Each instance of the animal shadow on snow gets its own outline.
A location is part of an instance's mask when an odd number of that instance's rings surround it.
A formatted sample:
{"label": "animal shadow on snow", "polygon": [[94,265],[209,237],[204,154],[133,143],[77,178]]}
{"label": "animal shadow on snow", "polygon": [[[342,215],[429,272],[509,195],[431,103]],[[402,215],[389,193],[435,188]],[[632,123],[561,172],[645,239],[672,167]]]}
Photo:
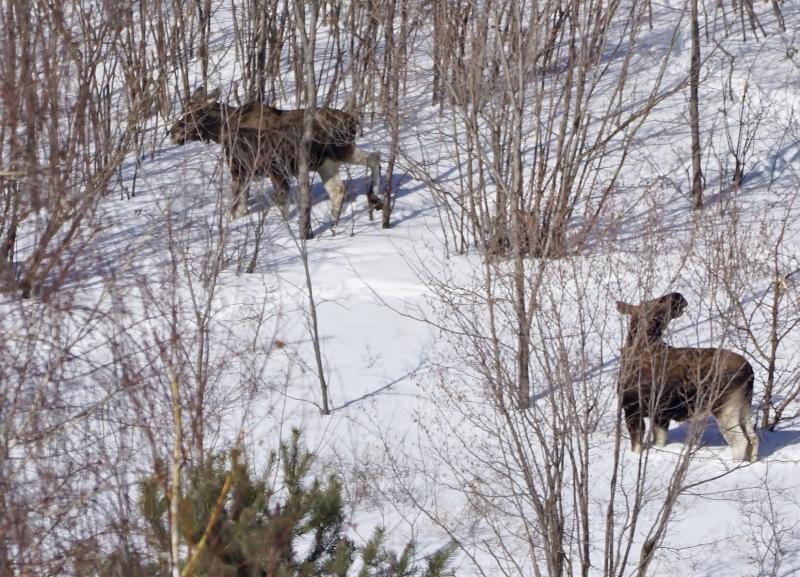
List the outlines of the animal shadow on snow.
{"label": "animal shadow on snow", "polygon": [[[368,175],[345,180],[347,193],[338,228],[342,228],[361,212],[366,212],[366,192],[371,184]],[[248,214],[253,215],[259,212],[273,209],[272,196],[272,188],[265,179],[254,181],[251,185],[251,192],[248,202]],[[410,189],[403,186],[413,179],[404,173],[393,175],[391,184],[393,202],[399,199],[409,195],[420,187]],[[312,180],[311,201],[312,206],[329,203],[329,198],[322,182],[316,177]],[[290,222],[298,217],[297,194],[297,189],[296,185],[291,188],[290,197],[292,201],[290,207],[289,216]],[[330,228],[330,214],[326,211],[326,221],[314,229],[314,236]],[[384,180],[382,187],[386,184]]]}
{"label": "animal shadow on snow", "polygon": [[[692,427],[704,427],[697,442],[701,446],[727,448],[728,445],[719,429],[718,424],[714,418],[708,416],[705,421],[701,420],[694,422],[686,421],[675,427],[669,429],[667,443],[679,445],[686,443],[692,433]],[[757,429],[756,432],[760,440],[758,454],[759,460],[768,457],[786,447],[800,444],[800,430],[782,430],[770,431],[766,429]]]}
{"label": "animal shadow on snow", "polygon": [[765,429],[757,430],[760,437],[759,454],[760,458],[768,457],[786,447],[796,445],[800,445],[800,430],[780,430],[770,431]]}

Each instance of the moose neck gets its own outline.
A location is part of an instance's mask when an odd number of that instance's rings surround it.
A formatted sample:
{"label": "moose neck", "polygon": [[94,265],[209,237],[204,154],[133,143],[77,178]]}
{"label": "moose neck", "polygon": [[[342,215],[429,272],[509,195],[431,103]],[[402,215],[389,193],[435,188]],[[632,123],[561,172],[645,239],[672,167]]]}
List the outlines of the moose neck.
{"label": "moose neck", "polygon": [[670,319],[659,317],[643,320],[632,321],[628,331],[626,342],[626,347],[630,348],[643,347],[651,347],[655,345],[664,345],[662,337],[668,323]]}
{"label": "moose neck", "polygon": [[667,346],[662,339],[663,331],[663,327],[658,326],[654,327],[649,327],[647,331],[642,328],[634,329],[629,329],[626,339],[625,348],[627,350],[649,349],[654,347],[663,346]]}

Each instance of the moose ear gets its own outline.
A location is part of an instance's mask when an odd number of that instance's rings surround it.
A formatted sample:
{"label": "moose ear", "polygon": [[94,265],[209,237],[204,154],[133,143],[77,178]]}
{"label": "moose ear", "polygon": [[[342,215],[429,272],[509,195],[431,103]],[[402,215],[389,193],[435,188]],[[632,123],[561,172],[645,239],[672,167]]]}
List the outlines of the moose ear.
{"label": "moose ear", "polygon": [[193,93],[190,98],[191,101],[196,102],[202,101],[206,99],[206,91],[203,86],[199,86]]}
{"label": "moose ear", "polygon": [[633,314],[636,308],[634,305],[628,304],[617,300],[616,304],[617,310],[622,314]]}
{"label": "moose ear", "polygon": [[220,93],[220,88],[216,88],[206,95],[204,99],[207,103],[213,103],[217,101],[219,97]]}

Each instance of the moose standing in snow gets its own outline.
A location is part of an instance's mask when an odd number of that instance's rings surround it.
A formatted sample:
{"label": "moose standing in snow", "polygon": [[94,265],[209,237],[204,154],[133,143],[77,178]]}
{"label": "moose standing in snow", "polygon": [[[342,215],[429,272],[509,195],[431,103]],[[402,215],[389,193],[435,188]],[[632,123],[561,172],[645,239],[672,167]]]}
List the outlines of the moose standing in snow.
{"label": "moose standing in snow", "polygon": [[[195,91],[180,118],[169,131],[172,141],[179,145],[191,140],[213,141],[222,144],[231,175],[232,215],[237,218],[245,215],[249,184],[254,177],[268,176],[272,182],[275,201],[279,204],[284,217],[288,214],[288,194],[290,178],[298,175],[299,158],[303,151],[303,134],[304,110],[281,110],[255,101],[236,108],[218,102],[219,89],[208,93],[201,87]],[[367,153],[354,144],[359,122],[355,116],[347,112],[331,108],[319,108],[314,111],[313,140],[305,151],[310,169],[318,173],[330,198],[333,227],[338,223],[346,191],[338,172],[339,164],[363,165],[371,168],[371,187],[367,192],[369,206],[380,210],[382,203],[377,196],[380,185],[380,156],[376,153]],[[309,237],[311,231],[303,231]]]}
{"label": "moose standing in snow", "polygon": [[630,316],[627,338],[622,350],[618,387],[621,403],[634,452],[640,452],[643,444],[644,418],[650,417],[656,446],[665,446],[670,420],[682,421],[691,418],[704,418],[709,414],[713,415],[736,460],[755,461],[758,455],[758,439],[752,424],[751,411],[754,377],[753,369],[746,359],[734,352],[716,348],[678,348],[667,345],[660,339],[669,321],[680,316],[688,303],[680,293],[671,293],[661,297],[634,305],[617,302],[617,311]]}

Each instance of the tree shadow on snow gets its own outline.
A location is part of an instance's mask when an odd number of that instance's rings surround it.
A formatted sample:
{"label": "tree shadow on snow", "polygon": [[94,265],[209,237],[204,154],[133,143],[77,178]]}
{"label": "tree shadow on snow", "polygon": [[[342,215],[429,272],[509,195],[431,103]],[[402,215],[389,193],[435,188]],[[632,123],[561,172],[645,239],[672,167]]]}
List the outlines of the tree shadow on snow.
{"label": "tree shadow on snow", "polygon": [[[402,394],[402,392],[397,392],[393,390],[395,386],[406,381],[413,379],[422,367],[423,363],[421,361],[417,367],[394,379],[386,382],[378,386],[374,389],[354,398],[345,401],[333,408],[334,411],[343,409],[360,403],[374,397]],[[416,393],[407,393],[412,396]]]}
{"label": "tree shadow on snow", "polygon": [[[221,222],[229,231],[225,234],[241,236],[244,243],[263,211],[270,211],[270,234],[285,234],[276,210],[272,209],[271,188],[268,179],[255,179],[250,186],[247,217],[231,220],[229,214],[230,196],[227,169],[223,166],[209,162],[205,154],[191,155],[192,168],[188,171],[184,165],[176,175],[174,167],[166,167],[157,163],[145,164],[138,177],[135,198],[123,199],[115,195],[102,202],[102,232],[94,237],[88,250],[83,248],[60,286],[98,287],[121,274],[127,277],[133,272],[134,276],[118,282],[134,284],[142,263],[158,268],[166,266],[170,258],[167,239],[171,234],[181,247],[203,247],[212,239],[218,239],[216,232]],[[350,179],[343,173],[343,178],[348,194],[337,231],[348,235],[379,226],[380,212],[368,223],[366,193],[371,181],[366,175]],[[327,207],[328,195],[319,179],[315,178],[312,188],[312,204],[325,203],[325,216],[312,216],[315,236],[319,237],[331,229],[330,214]],[[406,173],[393,175],[391,183],[394,200],[411,194],[416,188],[406,186],[412,179]],[[288,224],[295,233],[298,215],[296,205],[291,205]],[[266,264],[261,260],[258,269],[274,267],[282,263],[270,260]],[[128,174],[122,185],[130,187],[132,175]],[[284,265],[300,256],[284,256]],[[291,194],[296,195],[296,180],[292,180]],[[169,149],[165,154],[176,155],[175,150]],[[393,217],[393,226],[401,221]]]}

